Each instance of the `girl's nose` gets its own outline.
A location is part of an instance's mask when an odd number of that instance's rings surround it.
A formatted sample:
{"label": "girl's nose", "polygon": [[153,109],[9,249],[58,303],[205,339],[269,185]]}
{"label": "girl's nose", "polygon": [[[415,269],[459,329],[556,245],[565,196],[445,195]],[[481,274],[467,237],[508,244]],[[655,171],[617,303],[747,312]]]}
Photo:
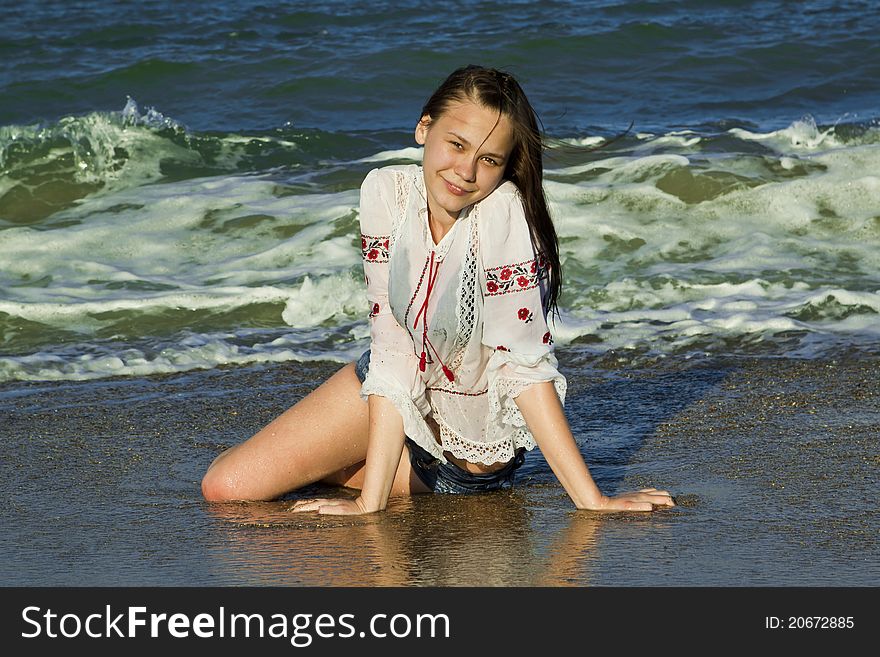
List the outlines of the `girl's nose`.
{"label": "girl's nose", "polygon": [[467,156],[462,156],[456,164],[455,172],[461,179],[467,182],[474,182],[476,179],[476,163],[475,159]]}

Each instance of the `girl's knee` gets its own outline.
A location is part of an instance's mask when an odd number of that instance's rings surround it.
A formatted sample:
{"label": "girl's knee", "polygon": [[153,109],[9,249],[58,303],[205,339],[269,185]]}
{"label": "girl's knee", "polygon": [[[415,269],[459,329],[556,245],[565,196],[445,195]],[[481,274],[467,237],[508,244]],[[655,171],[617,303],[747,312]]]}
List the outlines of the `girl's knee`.
{"label": "girl's knee", "polygon": [[221,459],[217,458],[209,467],[201,480],[201,491],[205,500],[211,502],[245,501],[255,499],[243,490],[241,478],[223,464]]}
{"label": "girl's knee", "polygon": [[209,502],[216,502],[231,501],[235,497],[229,481],[218,472],[219,468],[214,467],[216,460],[208,469],[204,475],[201,482],[201,491],[205,500]]}
{"label": "girl's knee", "polygon": [[[288,480],[280,481],[276,476],[261,469],[252,461],[242,458],[242,453],[229,455],[236,447],[221,454],[208,468],[201,481],[201,491],[205,500],[209,502],[253,501],[268,501],[276,498],[289,490],[285,485]],[[290,479],[296,479],[291,474]]]}

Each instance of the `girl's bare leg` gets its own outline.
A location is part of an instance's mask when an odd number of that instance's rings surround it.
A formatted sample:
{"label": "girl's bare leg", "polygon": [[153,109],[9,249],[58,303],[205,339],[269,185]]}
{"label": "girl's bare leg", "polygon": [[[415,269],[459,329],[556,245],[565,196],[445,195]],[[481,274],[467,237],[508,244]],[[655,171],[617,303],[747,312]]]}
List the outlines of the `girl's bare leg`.
{"label": "girl's bare leg", "polygon": [[[319,387],[248,440],[221,453],[209,467],[202,481],[202,492],[207,501],[256,500],[269,500],[295,489],[319,481],[358,488],[362,482],[369,428],[368,405],[360,396],[361,384],[354,371],[354,364],[348,364]],[[412,471],[407,452],[402,455],[392,490],[392,495],[404,495],[428,491]]]}

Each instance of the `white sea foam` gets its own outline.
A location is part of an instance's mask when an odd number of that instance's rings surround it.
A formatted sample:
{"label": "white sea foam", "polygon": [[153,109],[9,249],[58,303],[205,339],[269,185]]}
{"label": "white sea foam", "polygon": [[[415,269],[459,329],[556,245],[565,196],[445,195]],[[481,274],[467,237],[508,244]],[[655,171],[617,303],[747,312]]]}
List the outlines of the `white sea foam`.
{"label": "white sea foam", "polygon": [[[786,169],[799,175],[769,179],[765,157],[730,153],[710,157],[657,155],[652,148],[645,148],[646,157],[615,157],[551,172],[557,174],[597,173],[587,180],[573,183],[554,177],[546,186],[562,241],[565,271],[579,279],[556,338],[560,345],[590,334],[595,351],[649,346],[662,352],[687,350],[689,344],[702,346],[724,339],[771,343],[775,335],[802,334],[803,353],[829,345],[853,340],[871,343],[877,339],[880,295],[880,182],[874,172],[880,170],[880,151],[872,138],[847,148],[826,131],[803,143],[802,152],[788,159]],[[687,201],[657,187],[671,174],[713,175],[733,173],[745,182],[695,201]],[[767,138],[789,140],[811,127],[797,126]],[[857,288],[842,288],[832,282],[841,278]],[[652,135],[640,135],[650,145]]]}
{"label": "white sea foam", "polygon": [[607,141],[606,138],[599,136],[584,136],[586,137],[565,138],[559,139],[560,142],[579,147],[592,147],[602,145]]}
{"label": "white sea foam", "polygon": [[[277,197],[277,183],[257,177],[226,177],[150,186],[104,196],[58,214],[57,219],[71,225],[50,231],[21,227],[0,231],[0,277],[7,300],[34,301],[59,294],[66,303],[76,296],[115,300],[123,293],[105,283],[135,280],[189,290],[223,280],[223,285],[255,285],[262,281],[295,278],[310,272],[330,272],[358,261],[352,234],[332,236],[339,220],[353,225],[357,196],[355,192]],[[54,280],[46,287],[23,286],[20,281],[48,276]]]}
{"label": "white sea foam", "polygon": [[[0,168],[9,165],[9,149],[13,147],[18,151],[32,144],[41,155],[35,156],[27,161],[27,169],[53,167],[58,171],[67,171],[73,180],[82,183],[97,184],[110,189],[142,184],[162,178],[161,166],[162,160],[195,163],[199,160],[198,154],[184,146],[176,144],[160,133],[159,128],[183,132],[183,127],[152,109],[141,115],[134,100],[129,99],[122,112],[93,113],[82,116],[62,118],[54,125],[8,126],[0,127]],[[48,150],[39,145],[49,145]]]}
{"label": "white sea foam", "polygon": [[692,150],[697,146],[703,142],[703,138],[695,132],[688,130],[683,130],[679,131],[672,131],[663,135],[658,136],[641,133],[639,137],[644,143],[636,147],[635,152],[640,152],[648,150],[653,151],[663,148],[679,150]]}
{"label": "white sea foam", "polygon": [[808,152],[839,147],[843,144],[837,137],[834,125],[824,129],[819,128],[812,116],[806,116],[802,119],[794,122],[786,128],[766,133],[757,133],[739,128],[730,129],[729,133],[743,140],[760,142],[781,152]]}
{"label": "white sea foam", "polygon": [[423,157],[423,148],[419,147],[408,147],[406,148],[383,151],[371,156],[354,161],[360,163],[377,163],[395,160],[405,160],[420,163]]}
{"label": "white sea foam", "polygon": [[184,342],[173,348],[168,348],[157,354],[151,354],[136,348],[128,348],[111,354],[95,355],[90,353],[63,357],[56,354],[41,352],[23,357],[0,357],[0,380],[38,381],[45,380],[89,380],[117,376],[143,376],[174,373],[232,365],[244,366],[265,363],[323,361],[348,362],[357,358],[364,349],[363,341],[349,343],[340,348],[317,351],[306,348],[283,348],[276,344],[258,345],[246,348],[230,343],[226,335],[216,336],[205,335]]}
{"label": "white sea foam", "polygon": [[548,170],[548,173],[559,175],[574,175],[596,170],[606,171],[602,174],[604,182],[611,182],[638,179],[646,177],[671,167],[682,166],[687,166],[689,162],[686,157],[676,154],[657,154],[638,157],[613,157],[584,164]]}

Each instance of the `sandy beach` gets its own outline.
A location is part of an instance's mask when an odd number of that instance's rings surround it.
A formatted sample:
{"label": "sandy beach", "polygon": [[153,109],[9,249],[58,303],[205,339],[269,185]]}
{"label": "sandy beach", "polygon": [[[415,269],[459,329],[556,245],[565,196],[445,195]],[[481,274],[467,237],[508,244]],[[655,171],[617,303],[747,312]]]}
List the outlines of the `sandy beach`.
{"label": "sandy beach", "polygon": [[469,586],[880,586],[880,513],[877,508],[880,414],[876,357],[806,360],[767,358],[691,361],[670,358],[641,368],[579,359],[575,352],[559,351],[563,372],[569,379],[567,414],[598,483],[608,492],[652,485],[672,490],[679,507],[650,514],[600,515],[576,511],[537,450],[530,453],[514,491],[473,497],[426,496],[393,501],[387,513],[352,519],[332,519],[289,513],[290,499],[313,494],[349,495],[351,491],[313,487],[271,503],[211,505],[201,499],[198,481],[217,453],[249,436],[335,370],[336,363],[296,363],[89,382],[11,383],[0,386],[3,506],[0,515],[0,581],[7,586],[96,585]]}

